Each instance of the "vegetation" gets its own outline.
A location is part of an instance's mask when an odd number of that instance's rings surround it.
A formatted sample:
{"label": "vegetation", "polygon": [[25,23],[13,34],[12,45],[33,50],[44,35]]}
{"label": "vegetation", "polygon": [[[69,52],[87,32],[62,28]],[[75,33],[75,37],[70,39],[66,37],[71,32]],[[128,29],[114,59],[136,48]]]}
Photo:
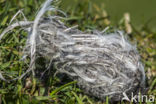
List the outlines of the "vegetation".
{"label": "vegetation", "polygon": [[[85,0],[82,2],[76,2],[74,8],[69,6],[67,9],[62,9],[67,13],[68,17],[66,20],[67,25],[71,26],[77,24],[79,25],[79,29],[88,31],[96,29],[100,29],[101,30],[109,26],[110,28],[115,27],[117,29],[121,29],[126,31],[133,42],[136,42],[137,46],[142,58],[143,63],[145,64],[145,69],[147,77],[147,86],[149,95],[156,95],[156,33],[152,32],[149,27],[145,24],[140,30],[136,30],[131,23],[129,19],[127,21],[126,16],[130,15],[125,15],[116,25],[112,24],[106,11],[104,10],[102,5],[100,7],[95,4],[91,4],[90,0]],[[68,78],[63,80],[56,77],[52,77],[48,78],[47,82],[43,83],[40,79],[29,76],[25,81],[21,80],[9,82],[7,82],[0,80],[0,103],[7,104],[66,104],[108,104],[110,99],[106,98],[106,102],[101,102],[97,101],[97,99],[89,97],[82,92],[76,85],[75,81],[70,82]],[[26,70],[28,68],[29,60],[26,60],[26,62],[21,61],[23,48],[27,37],[27,35],[24,31],[15,29],[13,32],[7,34],[0,42],[0,71],[6,79],[11,79],[19,76],[23,73],[22,70]],[[23,9],[23,12],[27,18],[27,19],[32,20],[34,19],[36,12],[44,1],[45,0],[0,0],[0,33],[8,26],[10,21],[13,16],[18,10]],[[16,19],[20,21],[23,17],[20,14]],[[152,104],[151,102],[147,104]]]}

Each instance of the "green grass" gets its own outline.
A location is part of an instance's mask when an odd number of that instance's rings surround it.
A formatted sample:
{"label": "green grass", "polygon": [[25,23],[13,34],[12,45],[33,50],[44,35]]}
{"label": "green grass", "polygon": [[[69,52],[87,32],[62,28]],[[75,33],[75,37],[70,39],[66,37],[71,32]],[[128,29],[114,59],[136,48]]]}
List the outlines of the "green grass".
{"label": "green grass", "polygon": [[[46,103],[53,104],[109,104],[110,99],[106,98],[106,102],[98,102],[94,99],[89,97],[83,93],[80,89],[76,87],[76,82],[72,82],[66,81],[66,84],[59,84],[63,81],[56,77],[52,77],[47,80],[45,85],[39,79],[29,76],[25,81],[21,80],[15,81],[8,83],[0,80],[0,101],[4,104],[48,104]],[[108,26],[110,27],[115,27],[118,29],[126,30],[126,25],[125,27],[124,19],[121,19],[116,25],[112,24],[107,15],[102,5],[98,7],[96,4],[92,4],[89,0],[84,0],[83,3],[76,2],[74,7],[69,5],[70,6],[63,10],[70,16],[66,19],[67,25],[72,26],[77,24],[79,25],[79,29],[88,31],[96,29],[102,30]],[[19,60],[22,58],[22,53],[24,45],[27,35],[24,31],[16,29],[12,32],[7,34],[0,42],[0,73],[4,73],[2,75],[8,79],[12,79],[19,76],[23,73],[22,70],[26,70],[28,68],[29,60],[25,62]],[[149,90],[147,94],[152,95],[156,94],[156,33],[154,33],[145,25],[139,30],[134,29],[132,24],[131,24],[133,31],[129,36],[132,41],[136,41],[138,48],[142,58],[142,60],[145,65],[145,69],[148,79],[147,81]],[[8,26],[10,21],[13,16],[19,9],[23,9],[24,14],[29,20],[33,20],[37,11],[44,0],[0,0],[0,33]],[[16,18],[19,20],[23,19],[22,18],[21,14]],[[49,96],[43,96],[47,94]]]}

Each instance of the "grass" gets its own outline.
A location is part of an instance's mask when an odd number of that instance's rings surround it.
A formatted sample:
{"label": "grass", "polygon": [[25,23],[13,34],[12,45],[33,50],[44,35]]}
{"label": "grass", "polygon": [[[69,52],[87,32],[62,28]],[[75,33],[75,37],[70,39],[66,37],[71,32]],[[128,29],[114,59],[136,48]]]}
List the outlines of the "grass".
{"label": "grass", "polygon": [[[24,81],[22,80],[14,81],[7,83],[0,80],[0,104],[48,104],[46,103],[53,104],[109,104],[110,99],[106,98],[106,102],[98,102],[93,98],[87,96],[76,86],[76,82],[71,82],[67,80],[69,79],[64,79],[66,84],[60,79],[56,77],[51,77],[44,83],[38,79],[30,76]],[[93,4],[88,0],[84,0],[84,2],[76,2],[74,7],[70,5],[64,10],[69,16],[65,22],[67,21],[67,25],[72,26],[77,24],[79,25],[79,29],[88,31],[96,29],[100,29],[101,30],[107,27],[107,26],[112,27],[116,27],[116,29],[121,29],[126,31],[128,27],[127,26],[124,17],[116,25],[112,24],[107,13],[101,4],[101,8],[95,4]],[[24,31],[15,29],[13,32],[7,34],[0,42],[0,73],[8,79],[16,78],[22,74],[22,70],[26,70],[28,68],[29,60],[25,62],[19,60],[22,58],[22,52],[27,35]],[[131,40],[137,43],[137,46],[142,58],[143,63],[145,64],[145,68],[147,79],[148,95],[156,95],[156,33],[152,32],[145,24],[140,30],[136,30],[133,25],[134,24],[129,24],[133,31],[129,35]],[[35,16],[36,12],[44,0],[0,0],[0,33],[8,26],[10,21],[12,17],[19,9],[23,9],[24,14],[29,20],[33,20]],[[22,19],[21,14],[17,18],[18,20]],[[49,96],[43,96],[47,94]],[[123,102],[122,104],[128,104]],[[153,104],[149,102],[148,102],[148,104]]]}

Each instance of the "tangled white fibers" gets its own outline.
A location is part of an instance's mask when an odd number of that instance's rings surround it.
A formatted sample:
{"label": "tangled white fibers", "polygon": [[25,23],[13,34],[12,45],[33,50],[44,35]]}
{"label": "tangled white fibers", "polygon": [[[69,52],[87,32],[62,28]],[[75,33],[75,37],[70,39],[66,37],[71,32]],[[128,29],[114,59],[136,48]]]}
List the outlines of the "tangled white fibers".
{"label": "tangled white fibers", "polygon": [[[48,16],[45,18],[42,16],[48,11],[59,11],[49,4],[54,0],[47,0],[43,5],[41,9],[38,13],[34,21],[20,21],[12,24],[7,28],[4,31],[0,36],[0,41],[4,34],[5,34],[16,27],[20,26],[26,30],[29,34],[25,48],[25,54],[31,58],[30,67],[20,78],[23,78],[28,72],[32,71],[34,76],[36,70],[35,67],[35,61],[38,56],[44,57],[49,62],[49,66],[52,65],[57,69],[57,73],[64,73],[71,78],[77,81],[77,85],[86,93],[102,100],[108,95],[111,100],[118,101],[123,97],[123,93],[138,92],[140,88],[144,87],[145,79],[145,74],[143,65],[140,61],[140,57],[135,46],[130,43],[125,37],[122,31],[110,33],[102,32],[98,31],[91,33],[86,33],[79,30],[73,27],[68,27],[63,24],[60,20],[61,17],[57,16]],[[48,67],[44,70],[52,70],[52,68]],[[3,76],[0,74],[4,80]]]}

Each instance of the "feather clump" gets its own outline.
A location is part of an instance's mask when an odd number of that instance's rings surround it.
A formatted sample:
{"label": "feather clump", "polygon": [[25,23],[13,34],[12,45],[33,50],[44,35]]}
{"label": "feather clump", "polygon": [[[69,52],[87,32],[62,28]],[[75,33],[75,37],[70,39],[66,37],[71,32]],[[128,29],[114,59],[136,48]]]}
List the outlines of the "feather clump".
{"label": "feather clump", "polygon": [[9,27],[0,35],[0,40],[4,34],[17,26],[21,26],[27,30],[29,34],[26,45],[25,52],[31,58],[30,67],[25,74],[20,77],[21,78],[29,72],[31,71],[35,74],[36,69],[35,68],[35,60],[39,57],[44,57],[49,63],[49,67],[44,70],[54,70],[50,66],[55,66],[57,73],[64,73],[71,78],[77,81],[78,86],[86,93],[99,99],[104,100],[107,95],[111,100],[118,101],[122,99],[124,93],[138,92],[140,88],[144,86],[145,81],[145,77],[144,68],[140,60],[140,57],[135,46],[130,43],[125,37],[122,31],[111,33],[97,31],[92,33],[83,32],[73,27],[69,27],[65,26],[61,21],[60,23],[60,18],[56,16],[51,16],[44,18],[43,16],[46,11],[55,11],[56,9],[50,5],[53,0],[47,0],[38,13],[34,21],[20,21],[17,23],[13,24]]}

